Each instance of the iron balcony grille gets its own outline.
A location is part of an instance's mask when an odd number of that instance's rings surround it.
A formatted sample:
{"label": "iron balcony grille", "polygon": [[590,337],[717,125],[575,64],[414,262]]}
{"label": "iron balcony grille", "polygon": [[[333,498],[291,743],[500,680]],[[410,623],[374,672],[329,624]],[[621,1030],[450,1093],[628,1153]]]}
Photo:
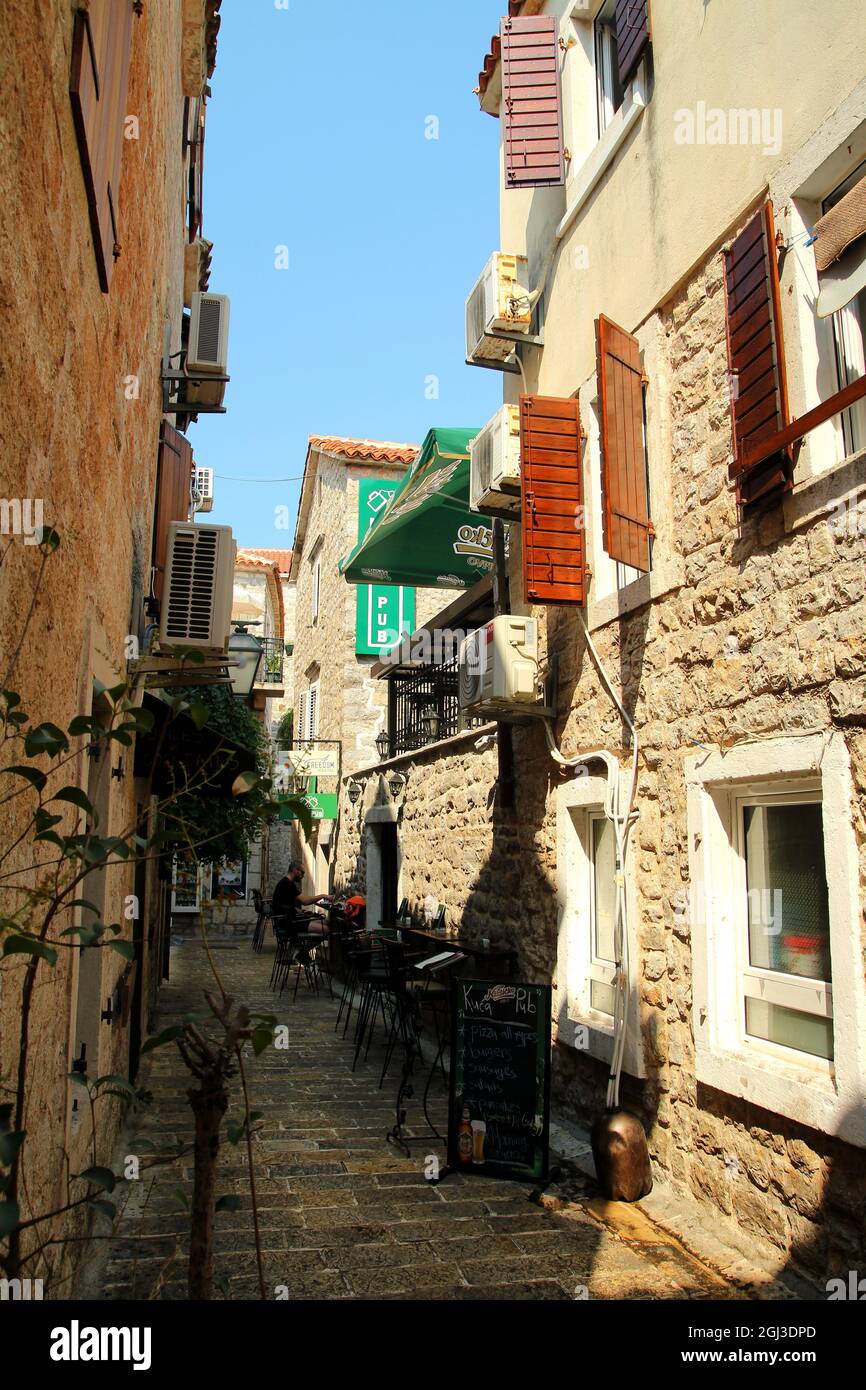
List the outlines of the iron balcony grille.
{"label": "iron balcony grille", "polygon": [[447,662],[410,671],[397,671],[388,678],[389,690],[389,757],[421,748],[430,743],[453,736],[465,728],[475,727],[485,722],[482,718],[465,716],[461,724],[458,691],[459,657],[455,656]]}
{"label": "iron balcony grille", "polygon": [[256,680],[257,685],[283,685],[283,678],[285,654],[285,644],[282,638],[267,637],[259,639],[262,647],[262,656]]}

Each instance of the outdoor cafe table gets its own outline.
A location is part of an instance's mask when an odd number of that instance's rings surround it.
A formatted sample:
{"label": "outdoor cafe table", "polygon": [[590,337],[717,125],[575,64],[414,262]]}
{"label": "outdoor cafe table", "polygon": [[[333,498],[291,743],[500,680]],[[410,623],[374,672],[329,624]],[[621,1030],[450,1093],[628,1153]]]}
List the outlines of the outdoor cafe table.
{"label": "outdoor cafe table", "polygon": [[450,951],[459,952],[472,959],[474,964],[487,963],[506,966],[509,974],[514,974],[517,961],[517,952],[513,949],[494,947],[484,947],[479,943],[462,936],[394,923],[393,925],[406,934],[436,946],[441,952]]}

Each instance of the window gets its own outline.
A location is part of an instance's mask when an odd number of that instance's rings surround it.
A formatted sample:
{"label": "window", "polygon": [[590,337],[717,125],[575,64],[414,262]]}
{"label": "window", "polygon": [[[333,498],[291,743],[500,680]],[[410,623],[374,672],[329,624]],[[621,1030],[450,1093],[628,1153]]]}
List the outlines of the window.
{"label": "window", "polygon": [[[838,391],[861,378],[866,372],[866,287],[832,316],[833,342]],[[866,399],[861,399],[844,412],[841,417],[846,457],[866,447]],[[823,201],[822,213],[826,214],[866,176],[866,160]]]}
{"label": "window", "polygon": [[[607,796],[607,779],[593,775],[574,779],[557,790],[557,891],[559,924],[554,1014],[558,1021],[558,1040],[608,1064],[611,1060],[613,1040],[614,975],[615,833],[603,810]],[[646,1076],[638,1012],[638,989],[631,987],[627,1003],[625,1070],[632,1076]],[[637,920],[635,884],[630,855],[625,886],[628,915],[628,952],[633,982],[638,979],[640,969],[636,926]]]}
{"label": "window", "polygon": [[615,970],[614,932],[615,910],[615,835],[612,823],[606,816],[592,815],[589,819],[589,846],[591,866],[590,927],[590,960],[589,967],[591,1008],[612,1017],[614,1012],[614,992],[613,983]]}
{"label": "window", "polygon": [[853,820],[855,799],[847,741],[838,731],[744,742],[718,752],[704,749],[686,759],[695,1073],[700,1083],[866,1148],[866,987],[862,967],[858,850]]}
{"label": "window", "polygon": [[816,790],[811,796],[739,799],[735,810],[740,864],[740,943],[745,1035],[776,1045],[831,1060],[833,1045],[829,916],[820,792]]}
{"label": "window", "polygon": [[611,123],[614,115],[622,104],[623,93],[619,77],[619,64],[616,25],[615,0],[606,0],[594,22],[594,45],[597,91],[598,135],[602,135]]}
{"label": "window", "polygon": [[317,555],[312,562],[311,587],[311,622],[315,625],[318,620],[320,605],[321,563],[321,558]]}

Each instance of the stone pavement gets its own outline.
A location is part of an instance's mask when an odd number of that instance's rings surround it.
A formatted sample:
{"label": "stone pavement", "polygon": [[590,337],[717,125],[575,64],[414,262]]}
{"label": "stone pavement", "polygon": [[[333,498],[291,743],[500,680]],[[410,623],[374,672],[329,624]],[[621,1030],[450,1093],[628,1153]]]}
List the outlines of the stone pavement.
{"label": "stone pavement", "polygon": [[[274,1012],[289,1028],[288,1050],[269,1049],[247,1063],[252,1109],[263,1112],[254,1146],[267,1297],[314,1299],[369,1298],[453,1299],[696,1299],[749,1297],[751,1292],[722,1278],[636,1208],[627,1208],[628,1220],[608,1219],[608,1209],[587,1177],[572,1176],[564,1188],[568,1200],[546,1193],[541,1204],[529,1185],[453,1174],[436,1187],[425,1182],[425,1157],[444,1153],[436,1143],[414,1144],[410,1160],[387,1142],[399,1076],[398,1059],[380,1091],[381,1038],[374,1039],[369,1060],[351,1073],[352,1046],[333,1030],[338,1004],[325,993],[317,998],[301,984],[296,1003],[267,989],[273,954],[253,955],[246,940],[213,939],[213,959],[229,991],[257,1012]],[[116,1233],[84,1277],[80,1297],[184,1299],[191,1158],[185,1158],[126,1185],[129,1195]],[[245,1145],[223,1144],[218,1191],[240,1195],[241,1209],[217,1213],[216,1268],[221,1298],[259,1299]],[[117,1160],[136,1153],[147,1159],[143,1139],[163,1148],[175,1137],[191,1139],[191,1116],[185,1094],[191,1080],[173,1044],[150,1053],[142,1082],[154,1093],[154,1103],[134,1119]],[[162,990],[157,1029],[202,1006],[202,990],[214,984],[206,954],[199,940],[188,938],[172,949],[171,981]],[[240,1119],[237,1084],[227,1119]],[[441,1114],[441,1091],[433,1114]]]}

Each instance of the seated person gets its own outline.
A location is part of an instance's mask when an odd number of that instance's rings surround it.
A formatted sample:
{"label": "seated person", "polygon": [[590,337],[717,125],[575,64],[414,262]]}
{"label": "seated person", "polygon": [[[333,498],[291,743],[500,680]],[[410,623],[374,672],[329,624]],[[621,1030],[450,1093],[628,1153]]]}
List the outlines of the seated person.
{"label": "seated person", "polygon": [[301,896],[300,887],[305,872],[300,864],[291,864],[285,876],[278,881],[272,896],[271,910],[274,918],[287,917],[292,921],[303,920],[304,914],[299,913],[298,908],[317,904],[328,899],[328,894]]}

